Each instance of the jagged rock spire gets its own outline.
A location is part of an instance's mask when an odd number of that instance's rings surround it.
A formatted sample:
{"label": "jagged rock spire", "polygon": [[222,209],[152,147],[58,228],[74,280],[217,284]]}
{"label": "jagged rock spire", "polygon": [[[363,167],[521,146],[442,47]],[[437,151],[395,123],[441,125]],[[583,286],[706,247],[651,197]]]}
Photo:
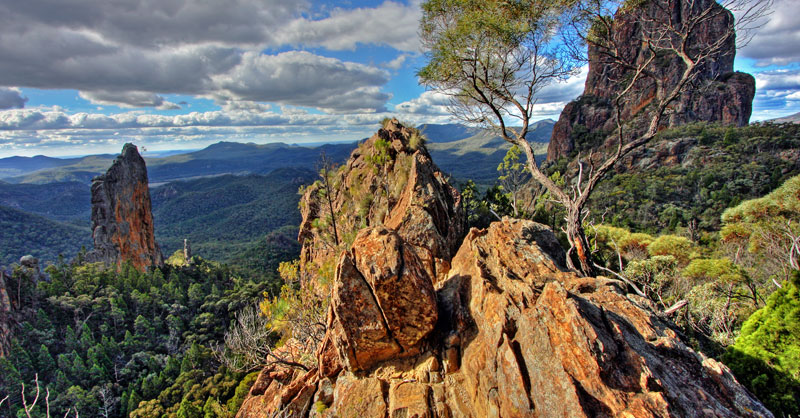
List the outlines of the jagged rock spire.
{"label": "jagged rock spire", "polygon": [[141,271],[151,266],[159,266],[163,264],[163,258],[155,239],[146,165],[135,145],[127,143],[120,154],[106,173],[93,179],[91,190],[92,194],[92,225],[94,249],[86,255],[85,260],[89,262],[103,262],[107,265],[118,267],[127,261]]}

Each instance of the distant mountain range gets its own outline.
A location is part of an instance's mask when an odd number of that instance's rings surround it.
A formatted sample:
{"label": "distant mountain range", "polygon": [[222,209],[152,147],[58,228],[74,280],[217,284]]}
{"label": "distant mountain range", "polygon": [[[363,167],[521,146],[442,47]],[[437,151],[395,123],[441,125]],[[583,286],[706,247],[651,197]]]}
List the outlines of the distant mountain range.
{"label": "distant mountain range", "polygon": [[[323,152],[335,162],[344,162],[357,143],[328,144],[312,147],[274,143],[261,145],[250,143],[220,142],[198,151],[158,158],[145,157],[148,167],[148,174],[151,184],[162,184],[170,181],[226,174],[265,174],[279,168],[296,168],[315,169],[320,156]],[[493,182],[496,177],[494,170],[502,159],[509,145],[489,132],[456,124],[435,125],[430,123],[419,127],[429,140],[429,149],[436,163],[446,172],[460,179],[470,178],[479,183]],[[43,184],[57,182],[80,182],[88,185],[92,177],[102,173],[109,167],[115,156],[105,154],[75,158],[61,159],[42,156],[30,157],[13,157],[0,159],[0,179],[9,183]],[[537,153],[545,153],[554,120],[542,120],[533,125],[528,137],[535,146]]]}
{"label": "distant mountain range", "polygon": [[800,112],[794,114],[770,120],[770,122],[779,123],[800,123]]}
{"label": "distant mountain range", "polygon": [[[146,158],[151,189],[156,238],[166,256],[182,247],[183,239],[188,237],[196,254],[220,261],[232,260],[265,245],[263,238],[276,231],[285,231],[272,237],[287,235],[286,228],[294,228],[300,221],[297,188],[315,181],[318,161],[323,152],[334,161],[343,163],[358,143],[336,144],[307,147],[279,143],[263,145],[221,142],[201,150],[159,158]],[[115,155],[93,155],[79,158],[15,157],[0,159],[0,204],[0,265],[6,265],[29,253],[51,263],[60,254],[71,260],[83,246],[91,247],[90,217],[91,213],[90,178],[107,171]],[[489,186],[497,180],[497,169],[510,145],[500,138],[486,131],[453,124],[449,125],[424,125],[419,127],[428,138],[427,147],[437,165],[457,180],[472,179],[480,185]],[[543,159],[554,121],[546,120],[535,124],[528,137]]]}

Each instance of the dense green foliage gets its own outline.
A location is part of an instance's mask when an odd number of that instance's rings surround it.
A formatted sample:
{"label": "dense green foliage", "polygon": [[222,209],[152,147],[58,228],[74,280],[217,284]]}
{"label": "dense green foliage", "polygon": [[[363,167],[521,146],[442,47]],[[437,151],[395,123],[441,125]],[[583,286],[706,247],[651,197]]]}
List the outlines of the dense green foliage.
{"label": "dense green foliage", "polygon": [[680,164],[660,163],[659,167],[649,170],[633,169],[612,175],[603,180],[593,194],[590,205],[594,218],[605,214],[605,222],[643,232],[675,232],[690,229],[689,233],[697,234],[701,231],[720,230],[722,211],[745,200],[763,196],[791,177],[800,173],[800,124],[777,125],[769,124],[758,124],[740,128],[734,128],[703,124],[693,124],[664,131],[649,147],[656,147],[664,141],[686,139],[689,147]]}
{"label": "dense green foliage", "polygon": [[264,176],[255,175],[239,176],[226,175],[181,182],[175,182],[153,189],[151,194],[157,240],[166,254],[183,247],[183,239],[189,239],[194,253],[210,259],[226,262],[236,258],[272,231],[287,226],[297,226],[300,222],[300,215],[297,206],[299,198],[297,191],[300,185],[312,182],[315,177],[315,172],[302,169],[281,169]]}
{"label": "dense green foliage", "polygon": [[[0,361],[0,396],[11,395],[0,411],[0,416],[16,416],[21,407],[20,386],[25,383],[30,402],[36,374],[43,389],[49,387],[51,410],[63,415],[68,407],[84,416],[107,416],[169,417],[196,416],[197,411],[218,411],[206,413],[206,417],[232,417],[242,400],[242,389],[238,387],[243,375],[231,372],[220,366],[210,347],[220,342],[235,312],[260,299],[265,291],[277,287],[276,273],[245,278],[228,267],[195,257],[191,265],[180,267],[169,265],[144,274],[126,266],[118,273],[95,264],[71,266],[60,264],[48,268],[49,281],[35,278],[35,273],[20,267],[15,270],[7,285],[21,288],[20,296],[12,295],[12,305],[23,307],[14,312],[15,326],[11,355]],[[44,416],[41,399],[34,416]]]}
{"label": "dense green foliage", "polygon": [[7,207],[0,206],[0,266],[18,262],[21,256],[30,254],[40,259],[53,261],[58,259],[60,254],[69,259],[77,254],[82,247],[91,245],[91,233],[88,227],[81,227],[48,219],[43,217]]}
{"label": "dense green foliage", "polygon": [[793,278],[770,296],[766,305],[753,314],[743,325],[741,334],[734,345],[730,347],[722,358],[733,371],[739,380],[755,393],[774,413],[784,416],[797,416],[800,412],[800,272],[795,271]]}

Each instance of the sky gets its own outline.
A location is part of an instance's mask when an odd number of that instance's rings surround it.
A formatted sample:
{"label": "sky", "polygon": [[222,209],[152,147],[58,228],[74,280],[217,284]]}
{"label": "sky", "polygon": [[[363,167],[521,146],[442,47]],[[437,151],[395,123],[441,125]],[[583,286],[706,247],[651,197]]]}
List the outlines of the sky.
{"label": "sky", "polygon": [[[33,155],[68,156],[118,152],[126,141],[152,152],[179,149],[198,149],[219,141],[300,143],[356,140],[369,136],[386,115],[416,124],[452,122],[446,108],[446,98],[419,85],[415,74],[425,63],[418,38],[419,0],[398,1],[226,0],[14,0],[0,2],[0,157]],[[738,50],[735,68],[755,75],[757,88],[752,122],[800,113],[800,19],[796,18],[800,0],[775,0],[773,12],[749,42]],[[582,93],[586,70],[564,83],[545,88],[536,107],[534,119],[557,118],[564,105]]]}

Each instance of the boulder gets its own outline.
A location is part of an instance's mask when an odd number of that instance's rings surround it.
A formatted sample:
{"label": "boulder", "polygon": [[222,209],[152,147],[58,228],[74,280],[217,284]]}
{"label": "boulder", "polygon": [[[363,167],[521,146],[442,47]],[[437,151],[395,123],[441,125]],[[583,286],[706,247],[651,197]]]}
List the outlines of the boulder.
{"label": "boulder", "polygon": [[351,250],[342,256],[337,268],[331,305],[334,316],[333,328],[335,332],[333,340],[344,363],[350,370],[364,370],[383,360],[416,354],[420,342],[433,330],[438,318],[436,298],[431,279],[413,248],[405,243],[398,233],[383,227],[375,227],[362,230],[356,237]]}

